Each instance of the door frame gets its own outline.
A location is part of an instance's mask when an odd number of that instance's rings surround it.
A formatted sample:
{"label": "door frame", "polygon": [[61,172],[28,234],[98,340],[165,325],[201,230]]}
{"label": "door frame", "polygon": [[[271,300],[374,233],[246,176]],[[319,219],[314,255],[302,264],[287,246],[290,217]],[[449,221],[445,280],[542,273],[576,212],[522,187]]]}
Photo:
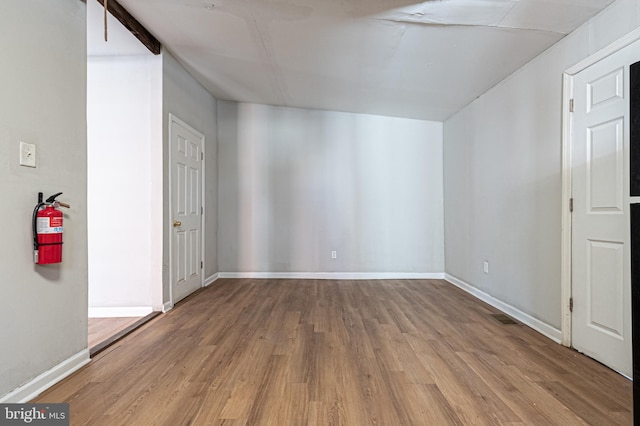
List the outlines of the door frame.
{"label": "door frame", "polygon": [[172,163],[173,158],[171,153],[172,135],[173,126],[177,124],[187,129],[201,139],[202,143],[202,149],[201,174],[200,179],[202,212],[200,218],[201,235],[200,260],[202,265],[200,276],[200,288],[204,287],[204,270],[205,226],[204,214],[205,194],[205,188],[206,180],[204,180],[206,163],[205,158],[206,140],[203,134],[184,121],[179,118],[173,113],[169,113],[168,136],[168,178],[169,216],[166,220],[166,232],[168,233],[169,253],[169,295],[170,309],[174,306],[173,281],[173,274],[175,266],[173,259],[173,228],[172,223],[173,207],[173,193],[172,184],[173,180]]}
{"label": "door frame", "polygon": [[563,346],[572,347],[572,314],[570,308],[570,301],[572,294],[572,218],[570,208],[570,199],[572,195],[572,145],[573,121],[570,106],[573,95],[573,79],[575,75],[592,65],[632,44],[640,39],[640,27],[603,48],[566,70],[563,74],[562,103],[562,198],[561,205],[562,209],[561,232],[561,337]]}

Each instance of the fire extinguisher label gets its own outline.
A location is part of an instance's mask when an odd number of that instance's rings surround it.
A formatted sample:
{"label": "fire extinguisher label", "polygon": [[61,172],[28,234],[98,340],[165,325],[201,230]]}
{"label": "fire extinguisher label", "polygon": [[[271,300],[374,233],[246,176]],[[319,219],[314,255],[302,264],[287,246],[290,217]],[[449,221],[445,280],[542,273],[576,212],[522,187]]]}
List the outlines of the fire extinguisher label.
{"label": "fire extinguisher label", "polygon": [[54,218],[42,217],[38,217],[36,221],[36,228],[38,234],[54,234],[63,232],[62,219],[58,217]]}

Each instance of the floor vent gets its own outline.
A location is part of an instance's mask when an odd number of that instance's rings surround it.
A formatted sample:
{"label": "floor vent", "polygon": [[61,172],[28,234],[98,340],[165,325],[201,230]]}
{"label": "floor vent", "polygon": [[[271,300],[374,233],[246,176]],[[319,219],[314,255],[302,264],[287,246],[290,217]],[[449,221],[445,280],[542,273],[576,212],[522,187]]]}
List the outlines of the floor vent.
{"label": "floor vent", "polygon": [[518,324],[515,320],[508,316],[504,314],[500,313],[496,314],[491,314],[492,317],[501,323],[507,325]]}

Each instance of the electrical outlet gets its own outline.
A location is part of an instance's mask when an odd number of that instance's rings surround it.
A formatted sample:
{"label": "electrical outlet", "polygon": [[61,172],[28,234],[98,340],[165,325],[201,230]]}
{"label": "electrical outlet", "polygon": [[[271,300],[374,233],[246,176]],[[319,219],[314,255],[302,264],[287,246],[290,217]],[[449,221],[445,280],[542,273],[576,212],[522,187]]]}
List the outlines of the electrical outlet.
{"label": "electrical outlet", "polygon": [[20,165],[22,166],[36,168],[36,147],[34,144],[30,144],[20,141]]}
{"label": "electrical outlet", "polygon": [[483,270],[485,274],[488,274],[489,272],[489,263],[488,261],[484,261],[483,266]]}
{"label": "electrical outlet", "polygon": [[332,259],[336,259],[337,257],[337,251],[331,251],[331,257]]}

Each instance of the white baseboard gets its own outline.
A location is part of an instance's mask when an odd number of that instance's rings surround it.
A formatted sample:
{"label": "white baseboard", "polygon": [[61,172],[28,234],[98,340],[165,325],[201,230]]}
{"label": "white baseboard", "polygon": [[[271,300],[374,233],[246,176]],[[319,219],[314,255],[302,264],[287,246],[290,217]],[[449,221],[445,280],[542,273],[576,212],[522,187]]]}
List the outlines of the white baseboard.
{"label": "white baseboard", "polygon": [[153,308],[149,306],[150,307],[88,307],[88,318],[102,318],[125,317],[143,317],[153,312]]}
{"label": "white baseboard", "polygon": [[36,397],[45,390],[62,380],[85,365],[90,362],[89,350],[85,349],[60,363],[7,394],[0,398],[0,403],[25,403]]}
{"label": "white baseboard", "polygon": [[338,280],[366,280],[389,279],[444,279],[444,273],[406,273],[398,272],[360,273],[338,272],[221,272],[217,274],[219,278],[244,278],[267,279],[315,279]]}
{"label": "white baseboard", "polygon": [[204,280],[203,287],[207,287],[208,286],[220,278],[220,274],[218,273],[217,273],[213,275],[209,277],[208,277]]}
{"label": "white baseboard", "polygon": [[558,329],[502,301],[451,275],[445,274],[444,279],[454,285],[492,306],[509,315],[520,322],[539,332],[557,343],[562,343],[562,332]]}
{"label": "white baseboard", "polygon": [[165,313],[172,309],[174,306],[172,302],[170,301],[163,303],[163,305],[162,312]]}

